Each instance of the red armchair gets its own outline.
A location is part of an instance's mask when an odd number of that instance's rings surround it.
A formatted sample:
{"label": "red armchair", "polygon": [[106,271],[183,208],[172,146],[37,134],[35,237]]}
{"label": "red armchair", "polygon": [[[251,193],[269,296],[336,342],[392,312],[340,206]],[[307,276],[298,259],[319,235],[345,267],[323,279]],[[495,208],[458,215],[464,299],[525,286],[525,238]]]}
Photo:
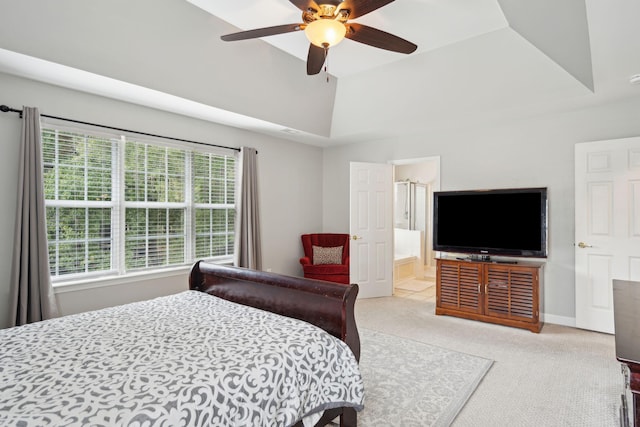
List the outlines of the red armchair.
{"label": "red armchair", "polygon": [[305,256],[299,259],[303,269],[304,277],[346,284],[350,284],[349,269],[349,234],[325,233],[318,233],[314,234],[303,234],[301,238]]}

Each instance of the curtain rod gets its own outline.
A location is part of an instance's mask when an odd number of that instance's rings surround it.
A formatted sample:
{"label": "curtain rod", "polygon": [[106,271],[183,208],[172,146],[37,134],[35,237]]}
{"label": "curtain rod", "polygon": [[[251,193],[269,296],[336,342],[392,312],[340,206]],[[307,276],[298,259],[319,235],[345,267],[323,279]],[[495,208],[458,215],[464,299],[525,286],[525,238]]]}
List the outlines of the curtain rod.
{"label": "curtain rod", "polygon": [[[155,137],[177,141],[191,143],[208,146],[233,150],[238,151],[242,150],[239,148],[207,143],[196,141],[165,136],[120,128],[99,124],[87,122],[71,119],[53,116],[44,114],[40,114],[40,116],[49,118],[81,124],[94,126],[118,131],[132,133],[147,136]],[[12,112],[19,113],[22,118],[23,111],[9,107],[6,105],[0,105],[0,111],[5,112]]]}

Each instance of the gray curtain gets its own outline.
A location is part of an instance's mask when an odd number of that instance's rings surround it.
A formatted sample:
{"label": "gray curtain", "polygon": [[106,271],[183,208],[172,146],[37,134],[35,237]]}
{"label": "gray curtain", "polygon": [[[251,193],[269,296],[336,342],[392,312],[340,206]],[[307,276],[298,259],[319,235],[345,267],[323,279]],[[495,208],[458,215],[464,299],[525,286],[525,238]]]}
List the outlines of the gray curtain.
{"label": "gray curtain", "polygon": [[239,192],[236,204],[236,215],[235,254],[234,265],[258,270],[262,269],[261,241],[260,237],[258,183],[257,174],[257,152],[254,148],[242,147],[240,154],[238,170],[238,184]]}
{"label": "gray curtain", "polygon": [[24,107],[19,167],[18,192],[13,259],[11,277],[11,326],[22,325],[59,316],[50,277],[47,243],[42,161],[42,150],[40,124],[40,116],[37,108]]}

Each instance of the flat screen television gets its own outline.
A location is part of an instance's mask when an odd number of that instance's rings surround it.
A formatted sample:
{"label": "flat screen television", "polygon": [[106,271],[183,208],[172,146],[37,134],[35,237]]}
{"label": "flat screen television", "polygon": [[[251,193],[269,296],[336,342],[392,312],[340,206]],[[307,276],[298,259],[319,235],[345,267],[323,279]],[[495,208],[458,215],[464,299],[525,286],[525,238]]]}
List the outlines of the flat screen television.
{"label": "flat screen television", "polygon": [[438,251],[481,255],[484,259],[492,255],[523,257],[538,257],[543,258],[547,256],[547,188],[518,188],[516,189],[502,189],[459,191],[443,191],[434,193],[433,216],[434,223],[433,238],[433,249]]}

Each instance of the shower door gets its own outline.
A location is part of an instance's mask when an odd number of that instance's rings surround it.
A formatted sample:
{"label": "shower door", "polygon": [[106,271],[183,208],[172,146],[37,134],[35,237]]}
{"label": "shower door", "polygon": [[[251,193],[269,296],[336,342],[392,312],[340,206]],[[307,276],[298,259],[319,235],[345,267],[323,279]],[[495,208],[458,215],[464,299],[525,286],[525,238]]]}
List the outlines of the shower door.
{"label": "shower door", "polygon": [[426,264],[430,258],[429,255],[429,248],[427,243],[429,234],[428,231],[428,184],[411,183],[411,195],[412,205],[410,210],[412,213],[411,218],[410,229],[422,231],[424,238],[422,243],[423,247],[424,260]]}
{"label": "shower door", "polygon": [[395,182],[394,189],[394,227],[402,229],[410,229],[411,220],[410,193],[410,182]]}
{"label": "shower door", "polygon": [[419,230],[423,232],[422,251],[425,265],[430,265],[431,253],[429,242],[430,236],[429,205],[429,185],[420,183],[406,181],[394,182],[394,227],[397,228],[411,230]]}

